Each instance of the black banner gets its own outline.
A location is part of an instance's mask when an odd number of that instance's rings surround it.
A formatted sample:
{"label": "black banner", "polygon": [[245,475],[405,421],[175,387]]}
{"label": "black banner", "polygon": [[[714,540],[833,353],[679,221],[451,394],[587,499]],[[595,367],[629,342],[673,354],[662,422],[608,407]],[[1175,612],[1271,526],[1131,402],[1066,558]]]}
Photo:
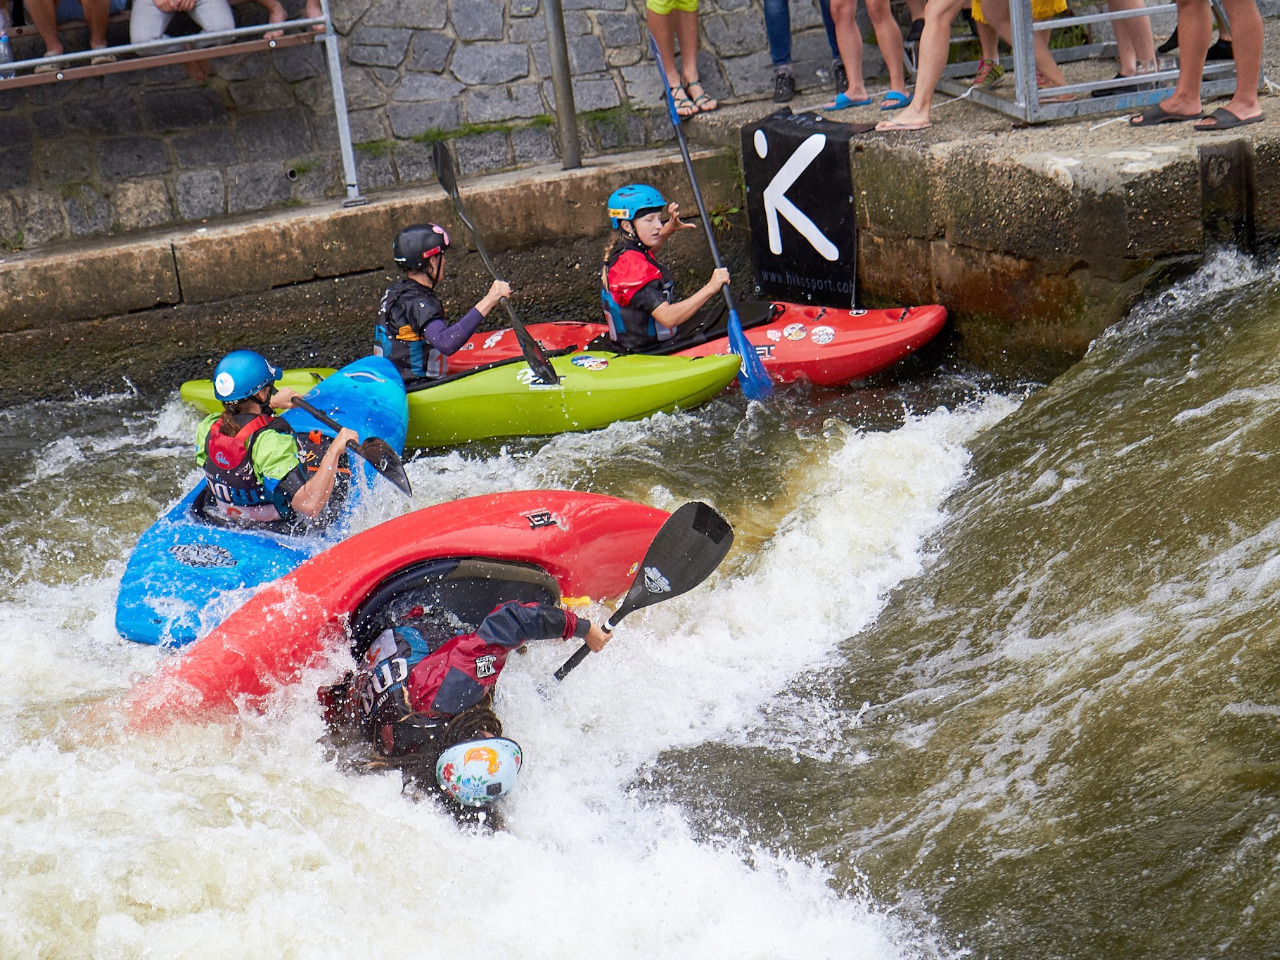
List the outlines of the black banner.
{"label": "black banner", "polygon": [[771,116],[742,128],[742,150],[755,284],[761,296],[771,299],[846,308],[856,305],[856,244],[855,211],[848,150],[850,137],[861,130],[811,113],[793,114],[787,107]]}

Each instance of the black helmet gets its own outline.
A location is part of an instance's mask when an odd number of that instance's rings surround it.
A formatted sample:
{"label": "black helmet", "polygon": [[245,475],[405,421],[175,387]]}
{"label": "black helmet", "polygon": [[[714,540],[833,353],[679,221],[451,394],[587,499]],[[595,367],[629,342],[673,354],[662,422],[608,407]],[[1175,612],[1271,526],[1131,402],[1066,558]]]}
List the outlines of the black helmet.
{"label": "black helmet", "polygon": [[449,236],[442,226],[433,223],[414,224],[401,230],[394,241],[393,256],[397,265],[406,270],[420,270],[433,257],[446,251],[450,244]]}

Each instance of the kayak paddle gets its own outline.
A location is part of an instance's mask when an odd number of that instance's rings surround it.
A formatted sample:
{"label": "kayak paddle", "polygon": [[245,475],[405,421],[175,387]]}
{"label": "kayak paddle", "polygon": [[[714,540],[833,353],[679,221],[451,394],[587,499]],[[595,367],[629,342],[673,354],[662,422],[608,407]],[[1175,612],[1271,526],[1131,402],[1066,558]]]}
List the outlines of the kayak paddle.
{"label": "kayak paddle", "polygon": [[[452,155],[444,141],[437,140],[432,146],[432,157],[439,182],[451,199],[458,216],[471,232],[477,249],[487,270],[495,280],[499,279],[483,247],[480,234],[465,213],[458,190],[456,168]],[[507,313],[523,354],[531,369],[541,383],[548,384],[559,384],[559,378],[543,350],[517,316],[508,299],[504,297],[501,302]]]}
{"label": "kayak paddle", "polygon": [[[376,437],[370,437],[362,443],[348,441],[348,449],[368,462],[373,468],[407,496],[412,496],[412,491],[403,463],[392,447],[383,439]],[[294,398],[293,403],[319,421],[334,430],[344,429],[337,421],[299,396]]]}
{"label": "kayak paddle", "polygon": [[[632,585],[619,609],[611,615],[602,630],[610,634],[618,623],[631,612],[685,593],[705,580],[720,564],[733,542],[733,531],[727,521],[711,507],[701,502],[691,502],[683,505],[664,522],[649,546]],[[583,660],[591,650],[584,644],[553,675],[560,681]]]}
{"label": "kayak paddle", "polygon": [[[772,394],[772,383],[755,348],[746,337],[739,318],[734,297],[728,284],[721,288],[729,311],[728,333],[731,350],[742,358],[739,379],[744,394],[750,400],[767,400]],[[714,235],[711,219],[707,214],[678,112],[675,107],[673,95],[656,41],[651,35],[650,39],[656,65],[662,81],[670,119],[677,137],[686,169],[697,205],[699,214],[716,267],[722,269],[723,263]]]}

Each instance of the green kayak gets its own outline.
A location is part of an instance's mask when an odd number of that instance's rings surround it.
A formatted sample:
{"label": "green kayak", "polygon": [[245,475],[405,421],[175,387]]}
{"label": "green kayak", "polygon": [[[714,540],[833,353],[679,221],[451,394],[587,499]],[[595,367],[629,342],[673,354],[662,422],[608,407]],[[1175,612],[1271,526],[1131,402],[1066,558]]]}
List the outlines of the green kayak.
{"label": "green kayak", "polygon": [[[561,383],[549,386],[538,382],[522,358],[451,376],[408,393],[409,415],[407,446],[432,447],[507,436],[535,436],[596,429],[617,421],[641,419],[657,412],[691,408],[714,397],[736,378],[740,360],[735,354],[699,357],[622,355],[601,351],[585,351],[551,358]],[[184,382],[180,392],[184,399],[213,413],[221,409],[208,379]],[[305,393],[333,370],[322,368],[287,369],[279,384]],[[340,422],[340,411],[331,411]]]}

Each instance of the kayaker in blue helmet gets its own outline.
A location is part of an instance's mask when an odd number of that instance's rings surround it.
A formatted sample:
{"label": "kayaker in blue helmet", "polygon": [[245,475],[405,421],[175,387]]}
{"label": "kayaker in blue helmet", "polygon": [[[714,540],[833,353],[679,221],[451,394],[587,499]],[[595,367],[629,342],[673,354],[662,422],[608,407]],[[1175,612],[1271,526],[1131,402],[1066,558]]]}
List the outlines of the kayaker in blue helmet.
{"label": "kayaker in blue helmet", "polygon": [[484,297],[456,323],[449,324],[436,291],[444,277],[445,254],[450,244],[448,233],[436,223],[410,225],[399,232],[393,244],[394,261],[406,274],[390,286],[384,294],[375,326],[373,354],[391,359],[406,381],[445,376],[448,368],[447,357],[457,351],[478,328],[487,315],[503,298],[511,296],[511,288],[505,281],[495,280]]}
{"label": "kayaker in blue helmet", "polygon": [[[578,637],[598,653],[611,636],[599,626],[554,603],[499,603],[474,632],[459,632],[419,607],[407,612],[394,627],[382,631],[365,650],[356,650],[357,668],[336,685],[320,688],[319,697],[330,725],[353,727],[372,743],[378,756],[401,767],[407,780],[434,785],[467,806],[485,806],[512,788],[520,761],[519,747],[512,741],[485,743],[491,738],[501,738],[502,725],[492,708],[493,691],[510,653],[529,641]],[[484,764],[476,776],[467,772],[469,759]]]}
{"label": "kayaker in blue helmet", "polygon": [[329,519],[328,507],[348,440],[359,441],[357,433],[342,428],[332,442],[327,436],[299,437],[287,422],[275,416],[272,409],[288,409],[298,395],[292,388],[274,389],[274,383],[283,373],[252,350],[237,350],[224,357],[215,368],[214,395],[224,406],[222,413],[207,416],[196,429],[196,462],[206,472],[207,490],[196,506],[213,519],[290,530]]}
{"label": "kayaker in blue helmet", "polygon": [[[675,284],[668,270],[654,258],[654,253],[677,231],[695,227],[680,220],[678,203],[668,204],[658,190],[645,184],[632,184],[618,189],[609,197],[607,206],[612,226],[621,233],[607,256],[601,274],[601,294],[611,338],[623,350],[643,351],[669,339],[731,280],[727,268],[716,268],[705,286],[684,300],[676,300]],[[671,215],[664,225],[662,218],[665,209]]]}

